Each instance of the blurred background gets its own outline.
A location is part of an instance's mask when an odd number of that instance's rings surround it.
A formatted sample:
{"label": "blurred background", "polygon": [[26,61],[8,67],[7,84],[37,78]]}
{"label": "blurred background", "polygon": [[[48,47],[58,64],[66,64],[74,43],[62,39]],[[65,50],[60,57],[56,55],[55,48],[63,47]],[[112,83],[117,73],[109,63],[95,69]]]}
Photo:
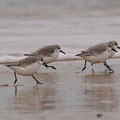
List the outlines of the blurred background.
{"label": "blurred background", "polygon": [[115,16],[119,16],[120,14],[119,9],[120,11],[120,1],[118,0],[79,0],[0,0],[0,15],[1,19],[8,18],[14,18],[19,19],[26,18],[39,19],[43,20],[58,19],[69,19],[85,17],[96,17]]}
{"label": "blurred background", "polygon": [[[68,53],[75,53],[79,51],[87,48],[92,45],[102,42],[106,41],[115,40],[119,42],[120,34],[120,1],[118,0],[62,0],[0,0],[0,43],[1,41],[0,48],[0,54],[14,53],[20,53],[31,52],[45,45],[52,44],[58,44],[62,46]],[[12,51],[8,51],[9,48]],[[87,44],[90,40],[89,45]],[[82,45],[81,47],[81,43],[83,43]]]}

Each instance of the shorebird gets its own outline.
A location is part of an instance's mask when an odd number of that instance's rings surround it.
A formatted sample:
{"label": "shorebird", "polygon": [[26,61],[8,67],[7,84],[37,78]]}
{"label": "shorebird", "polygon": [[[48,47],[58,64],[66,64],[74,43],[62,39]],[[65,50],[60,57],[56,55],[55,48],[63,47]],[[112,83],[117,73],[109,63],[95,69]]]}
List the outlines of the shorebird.
{"label": "shorebird", "polygon": [[17,82],[17,78],[16,74],[22,75],[25,76],[32,76],[36,82],[36,84],[43,84],[37,80],[34,76],[35,72],[36,74],[38,70],[43,63],[44,65],[43,58],[41,57],[27,57],[23,59],[22,59],[17,62],[12,64],[13,63],[6,65],[4,65],[12,69],[14,72],[15,79],[14,84]]}
{"label": "shorebird", "polygon": [[[120,47],[119,47],[117,42],[115,41],[108,41],[110,42],[106,42],[98,44],[98,45],[102,45],[103,44],[107,46],[107,47],[112,46],[116,51],[117,48],[120,49]],[[111,49],[110,52],[110,57],[108,58],[112,58],[115,54],[117,52]],[[93,64],[94,63],[90,64],[93,65]],[[94,46],[93,45],[93,47],[94,47]],[[91,47],[90,48],[91,50]],[[89,49],[88,48],[88,50],[89,50]]]}
{"label": "shorebird", "polygon": [[28,54],[23,54],[26,56],[41,56],[43,59],[44,63],[47,63],[45,64],[43,64],[43,65],[48,68],[49,67],[54,68],[52,69],[57,69],[53,66],[49,66],[47,64],[47,67],[46,64],[53,62],[56,61],[59,55],[59,51],[60,52],[64,54],[66,53],[61,50],[59,45],[50,45],[48,46],[43,47],[32,53]]}
{"label": "shorebird", "polygon": [[114,52],[118,52],[115,50],[113,43],[112,45],[111,42],[107,42],[109,43],[103,43],[93,46],[89,48],[85,51],[83,51],[79,54],[78,54],[74,56],[79,56],[83,58],[85,61],[85,65],[83,69],[81,70],[84,71],[86,69],[87,61],[93,64],[102,63],[108,68],[110,72],[114,72],[114,69],[113,71],[107,63],[106,60],[110,58],[113,54],[112,51]]}

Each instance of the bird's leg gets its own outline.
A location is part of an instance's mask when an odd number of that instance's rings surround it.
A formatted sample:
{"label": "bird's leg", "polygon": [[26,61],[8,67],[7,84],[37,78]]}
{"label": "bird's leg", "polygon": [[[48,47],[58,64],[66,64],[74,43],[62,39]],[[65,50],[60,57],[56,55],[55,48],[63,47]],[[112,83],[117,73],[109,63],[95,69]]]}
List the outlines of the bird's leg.
{"label": "bird's leg", "polygon": [[53,68],[55,70],[57,69],[53,66],[47,66]]}
{"label": "bird's leg", "polygon": [[50,67],[56,70],[57,69],[53,66],[49,66],[45,63],[42,64],[47,68]]}
{"label": "bird's leg", "polygon": [[109,71],[113,73],[114,71],[114,70],[110,68],[111,67],[107,64],[106,60],[103,64],[109,69]]}
{"label": "bird's leg", "polygon": [[14,73],[15,78],[14,85],[17,81],[17,77],[15,71]]}
{"label": "bird's leg", "polygon": [[83,69],[82,70],[83,72],[86,68],[87,61],[85,59],[85,65]]}
{"label": "bird's leg", "polygon": [[36,82],[36,84],[43,84],[41,83],[33,76],[32,76]]}
{"label": "bird's leg", "polygon": [[91,63],[91,65],[92,67],[94,63]]}
{"label": "bird's leg", "polygon": [[42,64],[48,69],[48,65],[45,63]]}
{"label": "bird's leg", "polygon": [[109,65],[108,65],[106,61],[105,60],[104,64],[110,71],[111,69]]}
{"label": "bird's leg", "polygon": [[17,86],[14,86],[15,91],[15,95],[17,95]]}

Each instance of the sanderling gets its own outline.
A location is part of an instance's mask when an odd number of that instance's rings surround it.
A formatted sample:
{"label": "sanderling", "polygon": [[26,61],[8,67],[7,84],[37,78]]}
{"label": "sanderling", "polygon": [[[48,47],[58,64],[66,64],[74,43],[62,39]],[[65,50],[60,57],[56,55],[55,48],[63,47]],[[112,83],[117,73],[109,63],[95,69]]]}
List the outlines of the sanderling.
{"label": "sanderling", "polygon": [[35,80],[37,85],[38,84],[43,84],[37,80],[34,76],[35,72],[36,74],[38,70],[43,63],[43,58],[41,57],[33,57],[29,56],[31,57],[27,57],[18,61],[18,62],[12,64],[12,63],[8,65],[4,65],[12,69],[14,72],[15,79],[14,84],[17,82],[17,78],[16,74],[22,75],[25,76],[32,76]]}
{"label": "sanderling", "polygon": [[109,43],[104,44],[102,43],[91,47],[85,51],[83,51],[79,54],[78,54],[74,56],[79,56],[83,58],[85,61],[85,65],[83,69],[82,70],[83,72],[86,68],[87,61],[93,64],[102,63],[108,68],[110,72],[114,72],[113,71],[107,63],[106,61],[109,57],[110,59],[111,51],[117,52],[113,46],[114,45],[110,45],[112,44],[108,42]]}
{"label": "sanderling", "polygon": [[[117,49],[117,48],[120,49],[120,47],[119,47],[117,42],[115,41],[108,41],[110,42],[106,42],[98,44],[99,45],[103,44],[107,46],[107,47],[111,46],[112,48]],[[117,52],[111,49],[109,52],[110,52],[110,57],[108,58],[112,58],[115,54]],[[92,48],[91,46],[88,50]],[[93,65],[93,64],[94,63],[90,64]],[[93,47],[94,47],[94,46],[93,45]]]}
{"label": "sanderling", "polygon": [[[23,54],[26,56],[41,56],[43,59],[44,63],[48,64],[49,63],[56,61],[59,55],[59,51],[60,52],[64,54],[66,53],[61,50],[59,45],[48,45],[50,46],[46,46],[41,48],[34,52],[30,54]],[[44,64],[43,63],[44,66],[48,68],[49,67],[53,67],[51,68],[56,69],[54,66],[48,66],[47,64],[47,66]]]}

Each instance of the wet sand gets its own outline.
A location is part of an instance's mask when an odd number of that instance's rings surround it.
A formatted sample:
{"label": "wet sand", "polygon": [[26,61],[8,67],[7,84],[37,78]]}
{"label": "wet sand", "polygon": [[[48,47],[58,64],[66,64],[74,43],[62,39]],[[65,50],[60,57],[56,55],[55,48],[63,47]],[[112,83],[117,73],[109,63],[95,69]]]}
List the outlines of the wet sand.
{"label": "wet sand", "polygon": [[14,77],[13,72],[9,69],[5,67],[0,67],[0,84],[9,84],[7,86],[0,87],[0,95],[2,96],[0,100],[0,113],[1,119],[13,119],[11,120],[18,119],[16,120],[22,119],[27,120],[25,119],[34,120],[44,119],[55,120],[72,120],[76,118],[76,120],[82,119],[85,120],[87,119],[94,120],[100,119],[105,120],[114,120],[112,119],[119,120],[119,105],[120,97],[119,93],[120,89],[119,72],[119,66],[117,66],[118,60],[113,60],[108,63],[112,66],[115,71],[115,73],[110,74],[101,63],[101,65],[94,65],[94,69],[95,73],[91,70],[91,66],[89,64],[87,70],[81,73],[81,69],[83,66],[83,62],[76,61],[78,62],[65,62],[53,63],[53,65],[57,67],[57,71],[50,69],[45,69],[43,66],[36,75],[36,78],[44,84],[36,86],[34,80],[30,77],[18,76],[17,87],[11,86],[14,81]]}

